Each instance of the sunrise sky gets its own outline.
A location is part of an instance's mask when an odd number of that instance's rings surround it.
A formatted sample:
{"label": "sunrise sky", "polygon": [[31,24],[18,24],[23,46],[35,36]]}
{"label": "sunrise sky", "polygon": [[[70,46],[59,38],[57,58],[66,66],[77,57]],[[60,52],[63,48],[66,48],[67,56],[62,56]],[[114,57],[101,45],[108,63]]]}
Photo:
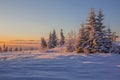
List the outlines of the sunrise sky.
{"label": "sunrise sky", "polygon": [[3,41],[13,40],[20,39],[26,39],[24,40],[31,39],[40,39],[40,37],[45,36],[47,36],[51,30],[52,31],[54,28],[59,34],[59,30],[62,28],[63,29],[65,34],[71,30],[73,29],[74,30],[78,32],[79,27],[80,29],[80,24],[83,22],[87,23],[86,22],[86,21],[89,15],[90,9],[90,8],[94,8],[96,12],[101,8],[102,9],[105,16],[105,20],[104,21],[105,25],[111,25],[112,30],[117,32],[120,37],[120,0],[0,0],[0,40]]}

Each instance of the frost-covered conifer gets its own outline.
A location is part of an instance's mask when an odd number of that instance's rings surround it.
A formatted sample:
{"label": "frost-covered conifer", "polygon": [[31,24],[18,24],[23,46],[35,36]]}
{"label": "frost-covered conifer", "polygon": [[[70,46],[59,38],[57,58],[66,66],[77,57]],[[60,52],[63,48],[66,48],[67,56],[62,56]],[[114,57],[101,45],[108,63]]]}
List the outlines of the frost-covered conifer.
{"label": "frost-covered conifer", "polygon": [[90,16],[88,20],[87,26],[88,30],[88,33],[90,33],[86,35],[90,36],[88,38],[85,42],[85,46],[83,50],[84,50],[89,53],[94,53],[94,48],[93,41],[95,37],[95,34],[96,22],[94,9],[91,9]]}
{"label": "frost-covered conifer", "polygon": [[46,48],[47,46],[47,44],[44,38],[41,38],[41,48]]}
{"label": "frost-covered conifer", "polygon": [[104,36],[106,36],[105,32],[104,28],[105,30],[105,26],[104,26],[102,21],[105,19],[103,18],[104,16],[101,9],[100,9],[97,16],[96,21],[95,35],[95,37],[93,41],[94,47],[94,51],[97,52],[106,52],[106,46],[105,48],[106,44],[105,45],[106,42],[106,37]]}
{"label": "frost-covered conifer", "polygon": [[48,43],[48,48],[52,48],[52,38],[51,40],[52,36],[51,32],[50,31]]}
{"label": "frost-covered conifer", "polygon": [[41,38],[40,47],[40,51],[43,51],[47,48],[47,44],[44,38]]}
{"label": "frost-covered conifer", "polygon": [[57,40],[56,31],[54,29],[53,32],[51,36],[51,47],[54,48],[57,46]]}
{"label": "frost-covered conifer", "polygon": [[105,49],[106,49],[104,53],[109,53],[111,48],[112,48],[112,33],[110,27],[108,27],[107,31],[106,29],[106,33],[105,36],[106,34],[104,41],[104,45]]}
{"label": "frost-covered conifer", "polygon": [[50,32],[48,44],[48,48],[55,48],[57,45],[57,40],[56,31],[54,29],[52,35],[51,32]]}

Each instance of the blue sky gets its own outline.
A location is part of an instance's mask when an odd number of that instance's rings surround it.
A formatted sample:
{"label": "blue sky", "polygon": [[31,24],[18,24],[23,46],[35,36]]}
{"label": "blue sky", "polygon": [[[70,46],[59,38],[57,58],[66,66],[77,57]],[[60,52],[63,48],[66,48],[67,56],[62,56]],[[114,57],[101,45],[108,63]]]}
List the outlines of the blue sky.
{"label": "blue sky", "polygon": [[62,28],[63,29],[65,34],[71,30],[73,29],[74,30],[77,32],[80,27],[80,25],[82,22],[86,23],[86,21],[89,15],[90,9],[90,8],[94,8],[96,12],[97,13],[100,7],[103,11],[104,15],[104,23],[106,26],[111,25],[112,30],[115,31],[120,35],[120,31],[119,33],[120,27],[120,10],[119,8],[120,4],[120,0],[0,0],[0,36],[1,40],[5,40],[22,39],[40,39],[40,37],[44,36],[48,36],[49,32],[53,30],[54,28],[59,34],[59,30]]}

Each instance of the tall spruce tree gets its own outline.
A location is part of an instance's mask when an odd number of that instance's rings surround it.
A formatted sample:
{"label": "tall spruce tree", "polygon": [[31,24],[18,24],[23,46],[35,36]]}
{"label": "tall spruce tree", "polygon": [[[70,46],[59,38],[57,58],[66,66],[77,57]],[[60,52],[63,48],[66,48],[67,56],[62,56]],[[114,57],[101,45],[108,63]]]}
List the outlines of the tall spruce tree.
{"label": "tall spruce tree", "polygon": [[[96,31],[97,35],[96,33],[97,48],[99,49],[99,52],[104,53],[108,53],[112,51],[112,52],[115,51],[115,52],[119,50],[118,49],[114,50],[111,50],[116,47],[112,45],[114,45],[112,41],[112,32],[110,28],[110,27],[109,25],[107,30],[106,27],[107,26],[103,26],[103,22],[101,22],[105,19],[103,17],[105,16],[102,14],[102,10],[100,9],[98,13],[98,15],[96,19],[97,21],[97,25],[96,29],[97,33]],[[95,47],[96,47],[96,46],[95,45]]]}
{"label": "tall spruce tree", "polygon": [[87,27],[87,35],[88,37],[86,41],[85,42],[85,47],[83,49],[84,52],[89,53],[93,53],[93,49],[95,47],[93,45],[93,41],[95,37],[95,32],[96,22],[94,9],[91,9],[90,15],[88,20]]}
{"label": "tall spruce tree", "polygon": [[95,35],[95,37],[93,41],[94,47],[94,51],[97,52],[106,52],[105,42],[106,44],[105,39],[106,41],[105,36],[106,36],[105,32],[104,28],[105,30],[105,26],[104,26],[102,21],[105,19],[103,18],[104,16],[101,9],[100,9],[97,16],[96,21]]}

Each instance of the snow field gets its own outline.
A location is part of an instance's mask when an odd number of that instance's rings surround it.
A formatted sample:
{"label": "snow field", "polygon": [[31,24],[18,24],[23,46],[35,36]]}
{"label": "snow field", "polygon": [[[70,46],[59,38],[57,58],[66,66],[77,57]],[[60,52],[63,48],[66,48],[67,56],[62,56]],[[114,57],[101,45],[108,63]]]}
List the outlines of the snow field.
{"label": "snow field", "polygon": [[120,60],[120,55],[118,54],[109,54],[111,53],[105,54],[104,53],[98,54],[100,53],[96,54],[87,55],[72,53],[61,53],[54,51],[56,52],[50,52],[40,53],[39,51],[35,51],[29,52],[31,51],[25,51],[27,52],[23,52],[5,53],[0,53],[0,80],[120,80],[120,63],[119,58]]}

